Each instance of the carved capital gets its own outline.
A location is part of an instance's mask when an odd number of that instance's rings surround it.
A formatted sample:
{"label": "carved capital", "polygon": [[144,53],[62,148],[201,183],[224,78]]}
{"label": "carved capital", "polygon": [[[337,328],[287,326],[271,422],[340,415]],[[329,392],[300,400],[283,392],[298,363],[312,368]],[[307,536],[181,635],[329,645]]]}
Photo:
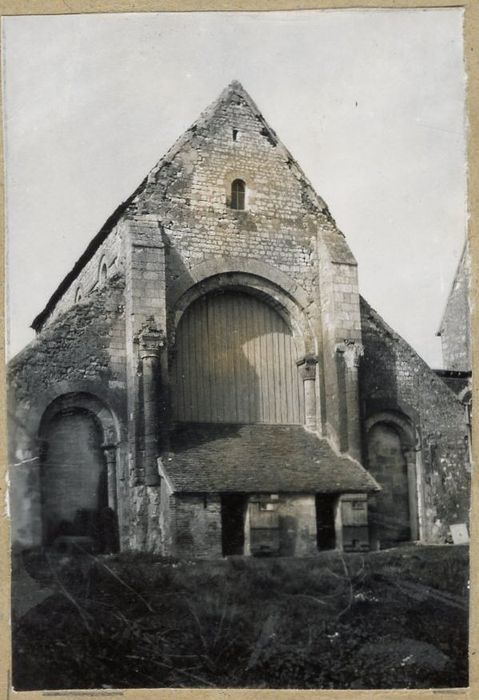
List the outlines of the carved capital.
{"label": "carved capital", "polygon": [[318,362],[317,357],[313,355],[305,355],[301,360],[297,361],[297,365],[299,369],[301,378],[305,381],[308,380],[315,380],[316,376],[316,366]]}
{"label": "carved capital", "polygon": [[153,317],[150,317],[143,325],[136,338],[140,348],[140,355],[141,359],[145,359],[149,357],[157,357],[160,350],[166,346],[166,336],[164,330],[157,327],[157,325]]}
{"label": "carved capital", "polygon": [[415,465],[416,459],[416,455],[417,451],[414,446],[409,445],[405,445],[402,449],[402,452],[408,464],[409,463],[414,463]]}
{"label": "carved capital", "polygon": [[103,450],[107,463],[114,462],[116,459],[116,453],[117,445],[112,442],[106,442],[101,445]]}
{"label": "carved capital", "polygon": [[347,369],[354,369],[358,367],[360,362],[360,358],[364,355],[364,346],[360,343],[351,339],[346,339],[342,342],[336,345],[336,352],[343,354]]}

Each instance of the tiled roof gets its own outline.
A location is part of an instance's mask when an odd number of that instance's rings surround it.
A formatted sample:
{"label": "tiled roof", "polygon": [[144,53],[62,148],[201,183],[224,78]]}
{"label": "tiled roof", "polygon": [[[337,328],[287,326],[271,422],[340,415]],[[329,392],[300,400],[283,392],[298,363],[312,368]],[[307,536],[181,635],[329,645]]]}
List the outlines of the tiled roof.
{"label": "tiled roof", "polygon": [[327,493],[376,491],[380,488],[375,480],[358,462],[335,453],[328,442],[305,430],[302,426],[284,425],[181,424],[172,435],[172,452],[162,458],[162,469],[175,492],[203,493],[222,492],[297,492],[318,492]]}

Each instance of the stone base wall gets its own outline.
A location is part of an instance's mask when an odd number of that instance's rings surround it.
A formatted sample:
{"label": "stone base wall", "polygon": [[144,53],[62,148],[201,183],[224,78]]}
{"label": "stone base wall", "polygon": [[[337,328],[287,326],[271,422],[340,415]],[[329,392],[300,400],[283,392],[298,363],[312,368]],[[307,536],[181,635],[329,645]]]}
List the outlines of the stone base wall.
{"label": "stone base wall", "polygon": [[280,497],[278,508],[280,536],[280,556],[311,556],[317,553],[316,524],[316,514],[315,495],[285,495]]}
{"label": "stone base wall", "polygon": [[171,549],[169,553],[174,556],[189,558],[216,558],[222,556],[221,526],[221,501],[219,495],[175,495],[170,497],[170,504]]}
{"label": "stone base wall", "polygon": [[[202,496],[198,495],[171,495],[165,505],[168,512],[169,526],[171,534],[168,542],[168,536],[163,539],[163,553],[181,557],[204,558],[214,558],[222,556],[221,496],[217,495]],[[280,496],[279,502],[275,500],[279,526],[279,556],[311,556],[317,553],[316,532],[316,512],[314,495]],[[250,519],[246,513],[245,524],[245,554],[250,555]]]}

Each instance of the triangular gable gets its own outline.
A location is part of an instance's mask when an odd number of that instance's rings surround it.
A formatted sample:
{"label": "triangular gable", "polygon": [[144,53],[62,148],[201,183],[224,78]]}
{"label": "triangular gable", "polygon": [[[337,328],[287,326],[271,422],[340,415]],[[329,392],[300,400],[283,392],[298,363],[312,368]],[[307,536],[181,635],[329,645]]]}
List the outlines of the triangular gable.
{"label": "triangular gable", "polygon": [[289,171],[299,184],[305,204],[311,214],[320,216],[321,220],[318,224],[329,252],[332,261],[355,265],[356,263],[341,231],[338,230],[326,204],[317,194],[306,176],[286,147],[282,144],[274,130],[267,123],[254,101],[238,81],[233,81],[220,95],[180,137],[152,169],[129,198],[122,203],[108,219],[52,295],[43,310],[32,322],[32,329],[39,331],[61,298],[113,229],[126,214],[144,213],[144,203],[149,191],[157,186],[158,180],[168,182],[168,170],[172,162],[178,154],[192,144],[198,131],[210,124],[224,107],[238,100],[243,102],[262,126],[261,134],[274,145],[276,151],[288,166]]}

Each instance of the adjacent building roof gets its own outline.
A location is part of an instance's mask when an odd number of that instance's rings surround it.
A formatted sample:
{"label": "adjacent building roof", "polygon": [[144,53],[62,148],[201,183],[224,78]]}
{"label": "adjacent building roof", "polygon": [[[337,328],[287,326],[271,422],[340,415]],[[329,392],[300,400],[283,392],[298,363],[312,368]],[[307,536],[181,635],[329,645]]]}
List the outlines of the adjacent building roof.
{"label": "adjacent building roof", "polygon": [[380,490],[378,483],[359,463],[347,457],[336,454],[329,443],[298,425],[180,424],[172,436],[172,452],[162,458],[161,467],[174,492],[203,493],[223,492],[264,493],[288,492],[293,493],[315,492],[328,493],[353,492],[367,492]]}
{"label": "adjacent building roof", "polygon": [[469,276],[470,272],[468,264],[470,252],[469,249],[469,240],[466,238],[459,261],[456,267],[454,277],[452,281],[447,299],[436,335],[440,337],[443,334],[446,316],[448,312],[456,286],[462,274],[466,277],[466,285],[470,284]]}

